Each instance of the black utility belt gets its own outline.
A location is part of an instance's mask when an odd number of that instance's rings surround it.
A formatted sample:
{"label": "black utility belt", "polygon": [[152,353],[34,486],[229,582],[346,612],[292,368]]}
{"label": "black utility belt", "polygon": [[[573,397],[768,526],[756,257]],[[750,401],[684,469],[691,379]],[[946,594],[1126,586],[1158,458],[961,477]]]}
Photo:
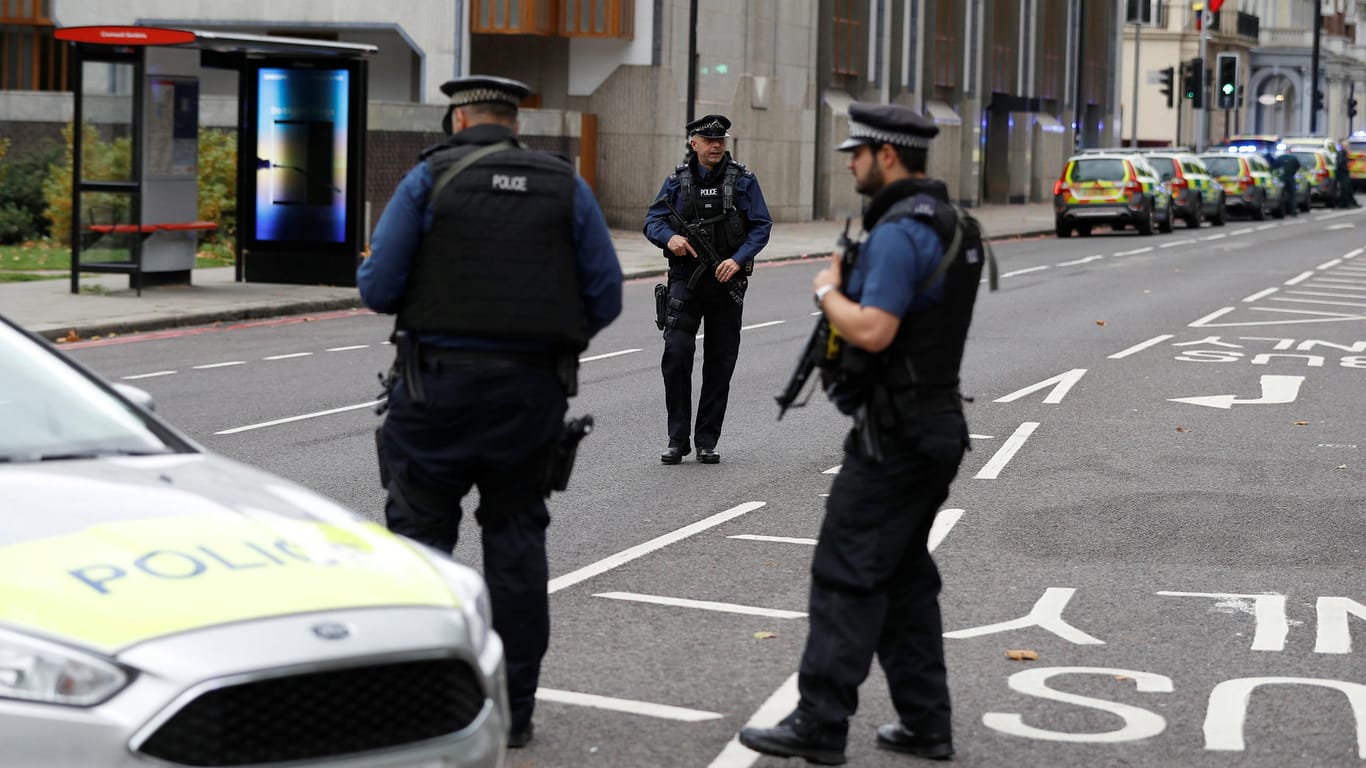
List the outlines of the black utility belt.
{"label": "black utility belt", "polygon": [[423,370],[439,370],[443,368],[468,367],[530,367],[552,369],[557,368],[557,356],[549,352],[544,352],[438,347],[429,344],[423,346],[419,354]]}

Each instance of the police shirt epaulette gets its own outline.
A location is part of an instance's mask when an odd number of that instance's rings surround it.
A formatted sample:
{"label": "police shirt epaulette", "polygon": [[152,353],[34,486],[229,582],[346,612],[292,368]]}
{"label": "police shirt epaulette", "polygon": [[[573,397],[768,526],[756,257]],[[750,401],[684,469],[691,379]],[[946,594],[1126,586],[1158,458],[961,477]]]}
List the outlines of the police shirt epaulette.
{"label": "police shirt epaulette", "polygon": [[746,165],[732,159],[730,164],[735,167],[741,176],[754,176],[754,172],[749,169]]}

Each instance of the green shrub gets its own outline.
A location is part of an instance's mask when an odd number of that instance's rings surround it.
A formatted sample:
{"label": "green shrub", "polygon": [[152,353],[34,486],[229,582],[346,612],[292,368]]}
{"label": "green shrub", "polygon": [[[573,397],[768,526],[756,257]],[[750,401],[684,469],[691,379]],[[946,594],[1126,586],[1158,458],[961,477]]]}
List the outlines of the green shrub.
{"label": "green shrub", "polygon": [[203,233],[205,242],[232,243],[236,233],[236,182],[236,134],[228,131],[200,128],[199,137],[198,215],[200,220],[215,222],[220,226],[216,231]]}
{"label": "green shrub", "polygon": [[48,225],[45,215],[47,204],[43,190],[48,168],[60,155],[60,150],[54,144],[31,151],[11,154],[5,164],[5,172],[0,175],[0,226],[0,244],[12,244],[40,238],[48,234]]}
{"label": "green shrub", "polygon": [[[51,225],[51,234],[62,244],[70,245],[72,180],[71,167],[73,128],[70,123],[62,129],[64,147],[60,157],[48,166],[48,175],[41,188],[47,204],[46,216]],[[83,177],[88,180],[126,180],[130,179],[131,143],[127,136],[107,141],[101,139],[95,126],[86,123],[83,127]],[[92,208],[104,208],[109,210],[109,217],[116,221],[127,221],[128,196],[118,194],[88,194],[83,195],[82,203],[87,212]]]}

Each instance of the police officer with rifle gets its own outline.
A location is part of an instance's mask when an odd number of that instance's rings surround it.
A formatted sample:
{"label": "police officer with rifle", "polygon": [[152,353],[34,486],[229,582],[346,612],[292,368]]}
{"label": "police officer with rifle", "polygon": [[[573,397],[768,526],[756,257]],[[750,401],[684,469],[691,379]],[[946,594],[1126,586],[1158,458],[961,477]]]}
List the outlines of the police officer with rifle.
{"label": "police officer with rifle", "polygon": [[925,175],[929,143],[939,130],[933,122],[905,106],[856,103],[849,106],[849,139],[843,143],[858,192],[871,197],[862,219],[867,236],[854,255],[838,253],[814,281],[814,300],[840,342],[835,361],[822,372],[825,388],[841,411],[854,417],[854,427],[844,441],[844,462],[832,485],[813,560],[809,605],[809,634],[798,675],[799,703],[775,728],[743,728],[740,743],[759,752],[830,765],[844,764],[849,720],[856,710],[858,689],[876,655],[884,670],[898,721],[877,728],[876,743],[881,748],[932,759],[948,759],[954,754],[938,595],[942,581],[927,548],[928,534],[969,443],[959,387],[959,370],[983,266],[989,257],[974,219],[949,204],[946,185]]}
{"label": "police officer with rifle", "polygon": [[516,136],[518,106],[530,91],[524,83],[497,77],[475,76],[446,82],[441,89],[451,100],[442,125],[449,139],[421,153],[421,162],[404,177],[381,216],[372,239],[372,253],[358,268],[358,288],[367,307],[397,316],[393,337],[398,357],[387,381],[387,414],[377,434],[381,480],[387,491],[385,514],[388,528],[449,554],[457,544],[463,497],[477,485],[480,499],[474,514],[481,528],[484,573],[489,589],[494,625],[504,644],[510,715],[509,747],[524,747],[533,736],[532,718],[540,668],[549,641],[545,500],[551,490],[565,488],[576,442],[593,427],[590,416],[564,423],[568,398],[576,393],[578,356],[591,337],[617,317],[622,308],[622,274],[603,216],[588,187],[563,157],[529,149]]}
{"label": "police officer with rifle", "polygon": [[[696,442],[698,462],[715,465],[720,459],[717,449],[728,400],[730,381],[739,351],[743,299],[756,256],[768,242],[772,221],[755,174],[732,158],[726,147],[731,122],[722,115],[710,114],[687,124],[689,151],[686,160],[667,178],[646,215],[643,231],[649,241],[662,249],[669,262],[668,286],[656,285],[657,321],[665,342],[661,365],[665,388],[668,443],[659,460],[664,464],[679,464]],[[702,382],[695,427],[692,423],[692,375],[697,335],[705,320]]]}

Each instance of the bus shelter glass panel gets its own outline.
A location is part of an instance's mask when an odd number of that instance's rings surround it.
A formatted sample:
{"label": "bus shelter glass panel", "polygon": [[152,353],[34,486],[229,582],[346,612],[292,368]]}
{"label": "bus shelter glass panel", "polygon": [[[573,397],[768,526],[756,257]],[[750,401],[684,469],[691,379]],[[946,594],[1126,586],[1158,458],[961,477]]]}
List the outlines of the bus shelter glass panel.
{"label": "bus shelter glass panel", "polygon": [[134,96],[135,68],[132,63],[87,61],[82,63],[83,118],[81,128],[81,185],[77,197],[82,227],[81,259],[82,263],[125,262],[130,261],[136,233],[129,231],[135,220],[134,126],[135,100]]}

